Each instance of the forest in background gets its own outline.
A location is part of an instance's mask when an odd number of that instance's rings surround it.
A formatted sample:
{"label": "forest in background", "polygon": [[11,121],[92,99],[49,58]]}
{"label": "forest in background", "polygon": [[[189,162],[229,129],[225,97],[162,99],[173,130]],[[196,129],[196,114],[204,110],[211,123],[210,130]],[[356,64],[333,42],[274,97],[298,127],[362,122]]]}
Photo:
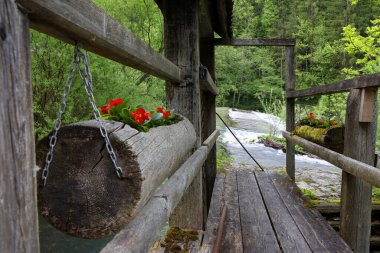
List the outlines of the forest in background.
{"label": "forest in background", "polygon": [[[297,88],[304,88],[321,85],[365,74],[380,72],[380,0],[375,0],[234,0],[233,31],[235,38],[294,38],[298,41],[296,45],[297,63]],[[244,109],[263,111],[284,117],[285,51],[283,47],[216,47],[216,81],[221,93],[217,99],[217,106],[227,106]],[[34,101],[33,107],[34,113],[36,140],[40,139],[50,131],[57,113],[73,54],[74,47],[32,30],[31,36],[32,70]],[[148,107],[163,106],[165,99],[164,81],[90,53],[91,69],[93,76],[94,95],[98,106],[106,103],[108,99],[119,97],[130,100],[134,104],[142,104]],[[157,51],[163,52],[163,19],[160,11],[153,0],[92,0],[99,6]],[[299,100],[297,104],[298,117],[302,117],[308,112],[312,111],[317,114],[332,114],[344,121],[346,102],[346,94],[310,98]],[[64,123],[92,118],[91,108],[81,81],[77,75],[70,97]]]}

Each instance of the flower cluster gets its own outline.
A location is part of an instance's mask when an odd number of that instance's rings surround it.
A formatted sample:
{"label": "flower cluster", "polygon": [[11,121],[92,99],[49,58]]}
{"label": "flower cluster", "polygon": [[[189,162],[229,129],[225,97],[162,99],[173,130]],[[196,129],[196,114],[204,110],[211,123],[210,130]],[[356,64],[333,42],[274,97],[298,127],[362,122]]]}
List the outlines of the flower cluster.
{"label": "flower cluster", "polygon": [[172,111],[163,109],[162,107],[158,107],[154,110],[148,111],[141,106],[138,106],[134,108],[120,98],[116,98],[118,99],[108,101],[109,103],[100,107],[101,114],[103,120],[110,120],[119,121],[129,125],[134,128],[140,131],[147,132],[150,128],[158,126],[168,125],[172,124],[176,122],[176,115]]}
{"label": "flower cluster", "polygon": [[307,125],[319,128],[327,128],[332,126],[337,125],[336,119],[334,118],[329,118],[327,117],[323,119],[324,118],[317,118],[313,115],[315,114],[311,112],[306,118],[301,119],[300,123],[298,124],[303,125]]}

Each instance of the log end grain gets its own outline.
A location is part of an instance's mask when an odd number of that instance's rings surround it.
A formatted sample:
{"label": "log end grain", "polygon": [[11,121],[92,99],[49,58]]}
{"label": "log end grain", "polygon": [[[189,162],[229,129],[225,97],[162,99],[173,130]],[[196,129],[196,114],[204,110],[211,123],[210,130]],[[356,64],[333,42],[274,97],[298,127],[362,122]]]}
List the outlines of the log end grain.
{"label": "log end grain", "polygon": [[[49,175],[46,185],[38,188],[38,200],[39,212],[55,227],[71,235],[83,238],[98,238],[116,233],[128,223],[133,218],[149,199],[157,187],[180,166],[194,146],[196,138],[194,129],[189,121],[181,118],[179,122],[173,125],[154,128],[144,134],[119,122],[105,121],[104,124],[117,157],[118,164],[123,168],[123,179],[118,178],[96,121],[81,122],[62,127],[58,134],[58,139],[54,153],[54,158],[50,168]],[[48,148],[49,137],[45,137],[37,146],[37,164],[43,169]],[[40,170],[37,178],[40,184],[42,170]]]}

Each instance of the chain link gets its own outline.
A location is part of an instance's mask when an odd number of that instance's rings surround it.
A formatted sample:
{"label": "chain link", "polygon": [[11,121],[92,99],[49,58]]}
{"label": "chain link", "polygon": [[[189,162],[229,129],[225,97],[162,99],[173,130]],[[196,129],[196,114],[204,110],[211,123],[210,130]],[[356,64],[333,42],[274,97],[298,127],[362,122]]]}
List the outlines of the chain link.
{"label": "chain link", "polygon": [[[42,172],[42,186],[45,186],[48,178],[49,170],[53,157],[54,149],[56,145],[57,141],[57,135],[62,123],[62,117],[66,109],[67,105],[67,98],[72,86],[73,80],[75,75],[75,71],[79,68],[79,73],[83,81],[87,95],[88,95],[93,111],[94,116],[99,125],[101,135],[104,139],[106,147],[116,171],[117,176],[122,179],[123,172],[122,168],[117,164],[117,158],[109,139],[108,134],[101,120],[101,115],[95,103],[92,86],[92,75],[89,67],[89,63],[87,55],[80,50],[78,46],[76,46],[73,61],[72,59],[69,75],[66,82],[64,92],[59,109],[57,118],[55,121],[52,135],[49,138],[49,149],[45,160],[45,164],[44,168]],[[79,64],[82,59],[84,66],[82,69]]]}

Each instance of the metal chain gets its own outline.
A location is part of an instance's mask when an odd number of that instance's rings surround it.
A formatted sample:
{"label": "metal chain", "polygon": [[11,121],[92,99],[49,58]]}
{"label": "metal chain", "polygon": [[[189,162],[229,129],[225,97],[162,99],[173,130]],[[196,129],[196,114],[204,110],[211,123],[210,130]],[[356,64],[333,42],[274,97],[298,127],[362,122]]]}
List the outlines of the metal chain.
{"label": "metal chain", "polygon": [[[61,126],[62,121],[62,117],[66,109],[67,105],[67,98],[71,88],[75,74],[75,70],[79,67],[79,72],[84,84],[86,92],[88,96],[93,109],[93,113],[95,118],[98,122],[101,135],[104,139],[106,147],[116,171],[117,176],[122,179],[123,172],[122,168],[118,166],[116,154],[115,153],[109,139],[108,134],[101,120],[101,115],[95,103],[92,86],[92,76],[91,72],[89,68],[89,62],[86,54],[81,51],[77,45],[74,53],[74,58],[72,61],[69,76],[66,83],[63,97],[60,105],[57,119],[55,120],[53,132],[49,139],[49,150],[46,157],[45,161],[45,165],[42,174],[42,186],[45,186],[48,176],[51,163],[52,162],[54,149],[57,142],[57,134]],[[81,59],[82,60],[85,68],[81,68],[79,65]]]}
{"label": "metal chain", "polygon": [[122,179],[123,172],[122,168],[117,164],[117,158],[109,139],[108,134],[101,120],[101,115],[96,105],[95,100],[93,95],[92,82],[92,75],[89,67],[89,63],[87,55],[78,48],[76,48],[76,53],[83,62],[84,64],[84,68],[79,67],[79,73],[83,81],[87,95],[92,106],[94,116],[98,123],[101,135],[104,139],[106,146],[108,152],[111,160],[115,168],[117,176]]}
{"label": "metal chain", "polygon": [[53,158],[53,154],[55,146],[57,142],[57,134],[61,126],[62,121],[62,117],[66,109],[67,105],[67,99],[69,92],[70,92],[74,77],[75,73],[75,71],[78,67],[79,62],[80,60],[77,54],[75,53],[74,57],[71,63],[71,66],[68,78],[67,79],[65,87],[64,92],[59,109],[57,118],[56,119],[54,125],[53,132],[49,139],[50,139],[49,144],[49,150],[46,156],[44,170],[43,168],[42,175],[42,185],[45,186],[48,177],[49,171],[50,166]]}

